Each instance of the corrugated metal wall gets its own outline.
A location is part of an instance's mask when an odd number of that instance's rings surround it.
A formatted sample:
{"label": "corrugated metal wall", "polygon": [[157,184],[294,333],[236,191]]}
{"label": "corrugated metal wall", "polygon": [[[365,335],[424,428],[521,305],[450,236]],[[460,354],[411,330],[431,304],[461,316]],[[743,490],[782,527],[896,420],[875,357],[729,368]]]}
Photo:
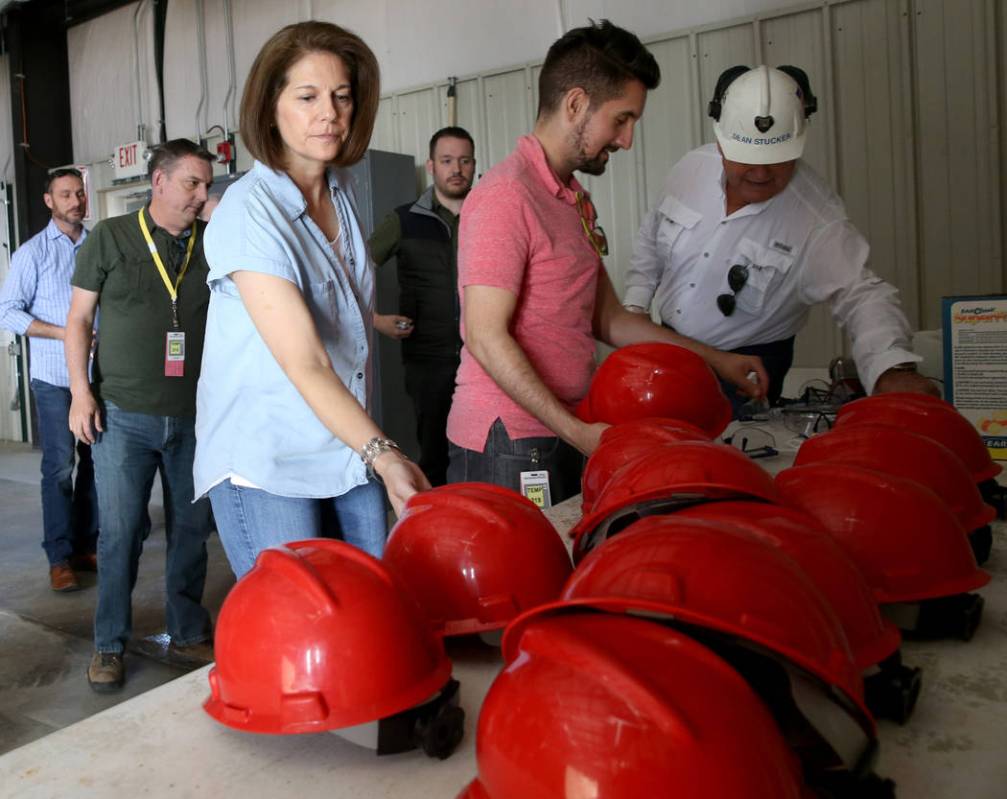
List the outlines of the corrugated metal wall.
{"label": "corrugated metal wall", "polygon": [[[74,159],[78,164],[108,158],[118,144],[139,139],[137,127],[141,122],[152,128],[161,115],[153,51],[153,4],[148,0],[115,10],[101,17],[70,28],[67,33]],[[157,135],[155,127],[147,139]]]}
{"label": "corrugated metal wall", "polygon": [[[9,270],[10,256],[14,249],[14,231],[7,226],[6,219],[8,210],[5,203],[6,192],[14,177],[13,157],[15,142],[10,113],[0,114],[0,159],[2,163],[0,170],[0,237],[0,285],[6,280]],[[10,409],[18,388],[16,362],[7,349],[15,340],[15,334],[0,328],[0,440],[21,440],[20,415]],[[12,100],[8,56],[3,53],[0,57],[0,108],[10,109]]]}
{"label": "corrugated metal wall", "polygon": [[[1007,109],[1007,78],[996,67],[1007,45],[1001,0],[826,0],[654,37],[648,41],[663,68],[663,84],[651,94],[634,150],[616,155],[605,178],[588,181],[612,246],[606,266],[620,289],[637,224],[658,195],[668,168],[689,149],[713,138],[704,109],[720,70],[736,63],[793,63],[805,67],[821,100],[805,156],[843,195],[851,217],[872,243],[872,268],[901,289],[905,310],[915,326],[937,327],[940,296],[1004,289],[1002,160],[1007,159],[1007,137],[1000,135],[998,105]],[[166,34],[165,88],[168,136],[193,136],[197,128],[224,120],[224,107],[232,127],[244,76],[263,41],[281,25],[315,15],[355,27],[367,40],[385,41],[378,58],[395,61],[402,28],[421,7],[384,1],[373,5],[320,0],[278,4],[268,0],[232,0],[236,88],[229,103],[224,104],[229,77],[223,0],[172,0]],[[143,114],[136,113],[132,6],[69,31],[76,159],[103,158],[116,143],[133,138],[137,116],[157,122],[149,103],[149,48],[141,41]],[[535,114],[538,62],[465,76],[457,84],[458,121],[475,136],[480,172],[509,154],[517,137],[531,130]],[[447,121],[446,81],[392,93],[383,98],[372,146],[415,156],[419,188],[426,185],[425,163],[428,136]],[[798,343],[797,364],[819,366],[843,347],[842,339],[824,308],[816,310]],[[199,96],[198,52],[206,53],[208,84],[201,119],[194,118]],[[459,47],[465,21],[444,20],[446,46]],[[653,3],[639,3],[611,13],[659,19]],[[566,24],[575,24],[586,4],[564,3]],[[473,5],[472,11],[501,24],[499,7]],[[150,0],[143,0],[141,18],[147,32]],[[199,42],[197,17],[203,18],[205,47]],[[539,23],[554,14],[536,6]],[[247,166],[243,151],[239,147],[239,166]]]}
{"label": "corrugated metal wall", "polygon": [[[651,94],[633,151],[613,157],[606,177],[584,181],[593,194],[612,247],[606,263],[618,291],[628,264],[632,239],[645,212],[658,197],[668,168],[690,149],[714,138],[705,107],[721,70],[736,63],[797,64],[807,71],[820,101],[804,158],[843,195],[850,216],[872,244],[872,269],[901,289],[903,306],[915,327],[938,327],[941,295],[1004,290],[1001,250],[1000,163],[997,93],[1004,89],[997,77],[996,9],[994,0],[842,0],[670,34],[648,42],[662,69],[662,85]],[[534,118],[538,63],[461,79],[457,86],[458,121],[475,136],[480,173],[508,154],[518,136],[531,130]],[[430,133],[447,122],[445,83],[384,96],[373,146],[415,155],[419,185],[428,185],[422,166]],[[798,342],[796,364],[819,367],[843,349],[843,339],[824,307],[816,310]]]}
{"label": "corrugated metal wall", "polygon": [[1000,234],[1000,163],[997,100],[999,85],[990,73],[996,66],[996,33],[994,0],[915,0],[913,20],[916,47],[915,72],[917,107],[917,170],[921,287],[924,327],[938,327],[940,297],[956,294],[997,292],[1003,290],[1002,238]]}

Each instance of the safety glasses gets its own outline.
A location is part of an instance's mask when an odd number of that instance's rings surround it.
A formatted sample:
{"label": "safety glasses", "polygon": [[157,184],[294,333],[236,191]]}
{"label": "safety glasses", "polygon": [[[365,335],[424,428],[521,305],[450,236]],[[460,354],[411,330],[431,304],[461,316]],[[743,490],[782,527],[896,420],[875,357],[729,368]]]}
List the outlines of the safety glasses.
{"label": "safety glasses", "polygon": [[599,257],[603,257],[609,254],[607,239],[603,229],[597,222],[597,214],[592,202],[583,192],[576,192],[576,205],[585,234]]}
{"label": "safety glasses", "polygon": [[718,308],[724,316],[730,316],[734,313],[736,306],[736,295],[743,289],[747,282],[749,277],[749,267],[741,264],[735,264],[730,269],[728,273],[728,283],[731,293],[725,293],[717,296],[716,300]]}
{"label": "safety glasses", "polygon": [[724,443],[731,445],[753,459],[775,456],[779,454],[776,445],[775,437],[768,431],[758,427],[741,427],[730,436],[724,439]]}

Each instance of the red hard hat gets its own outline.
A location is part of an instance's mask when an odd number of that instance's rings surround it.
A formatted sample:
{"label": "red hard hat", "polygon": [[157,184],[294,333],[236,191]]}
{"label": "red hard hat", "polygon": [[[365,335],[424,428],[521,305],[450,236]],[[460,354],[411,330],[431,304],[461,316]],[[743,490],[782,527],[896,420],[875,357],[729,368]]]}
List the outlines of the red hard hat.
{"label": "red hard hat", "polygon": [[595,373],[587,394],[575,412],[584,421],[618,424],[642,418],[661,417],[682,420],[703,429],[711,438],[722,433],[732,419],[731,405],[721,390],[717,377],[700,356],[680,346],[661,343],[643,343],[620,348],[606,358]]}
{"label": "red hard hat", "polygon": [[997,516],[994,508],[984,503],[981,494],[964,463],[950,450],[935,440],[891,425],[861,423],[846,425],[805,441],[797,452],[794,465],[799,466],[820,462],[838,462],[861,466],[913,480],[929,488],[941,497],[959,520],[966,531],[972,531],[989,524]]}
{"label": "red hard hat", "polygon": [[935,493],[913,481],[857,466],[838,463],[819,463],[786,469],[777,476],[776,481],[784,503],[803,510],[815,518],[850,555],[874,590],[880,604],[910,602],[965,593],[985,585],[990,579],[987,573],[978,568],[964,530],[952,512]]}
{"label": "red hard hat", "polygon": [[934,439],[955,453],[965,464],[976,484],[994,478],[1003,468],[993,461],[981,437],[970,422],[949,404],[939,399],[921,394],[900,392],[874,395],[841,406],[836,418],[835,427],[843,427],[854,424],[871,423],[891,425]]}
{"label": "red hard hat", "polygon": [[215,663],[209,674],[211,693],[203,708],[220,723],[248,732],[279,734],[318,732],[356,725],[388,717],[428,700],[449,681],[452,666],[439,639],[430,632],[420,613],[379,561],[351,545],[331,539],[312,539],[263,550],[252,569],[228,593],[220,612],[215,635]]}
{"label": "red hard hat", "polygon": [[596,498],[616,471],[637,457],[651,451],[656,445],[684,441],[709,441],[711,437],[698,428],[688,423],[669,419],[645,419],[611,426],[604,431],[599,444],[588,460],[582,475],[582,513],[590,513]]}
{"label": "red hard hat", "polygon": [[596,613],[574,613],[558,616],[534,612],[524,618],[520,637],[511,636],[509,662],[491,686],[480,711],[476,740],[478,777],[459,795],[459,799],[570,799],[575,796],[614,799],[669,796],[762,799],[799,799],[802,781],[797,760],[790,752],[769,712],[734,669],[708,649],[675,630],[640,619]]}
{"label": "red hard hat", "polygon": [[569,533],[574,539],[574,561],[578,562],[585,554],[615,531],[616,526],[625,526],[624,520],[638,517],[648,507],[666,504],[668,508],[715,499],[744,499],[751,498],[775,501],[778,493],[769,474],[738,450],[725,444],[710,442],[680,442],[655,446],[648,453],[637,458],[614,473],[595,502],[592,510]]}
{"label": "red hard hat", "polygon": [[899,649],[901,637],[896,626],[882,617],[870,587],[854,563],[828,533],[823,530],[815,519],[802,511],[774,504],[739,501],[724,501],[707,503],[683,509],[674,514],[675,519],[695,519],[723,523],[740,529],[785,553],[801,567],[829,603],[841,622],[858,669],[864,670],[886,659]]}
{"label": "red hard hat", "polygon": [[573,567],[562,538],[534,503],[512,490],[487,483],[457,483],[414,494],[406,503],[404,512],[392,530],[383,555],[383,563],[403,583],[427,615],[436,630],[445,635],[460,635],[502,628],[513,616],[557,597]]}
{"label": "red hard hat", "polygon": [[[757,538],[727,524],[683,519],[675,515],[646,517],[592,551],[567,583],[561,602],[543,607],[582,606],[609,612],[642,616],[678,627],[734,664],[780,716],[785,735],[801,752],[802,760],[858,772],[868,765],[877,746],[875,724],[864,702],[862,677],[852,657],[842,626],[831,607],[793,560]],[[505,660],[509,660],[524,617],[517,618],[504,633],[503,648]],[[820,734],[813,742],[793,733],[810,725]],[[789,697],[781,697],[775,687],[786,684]]]}

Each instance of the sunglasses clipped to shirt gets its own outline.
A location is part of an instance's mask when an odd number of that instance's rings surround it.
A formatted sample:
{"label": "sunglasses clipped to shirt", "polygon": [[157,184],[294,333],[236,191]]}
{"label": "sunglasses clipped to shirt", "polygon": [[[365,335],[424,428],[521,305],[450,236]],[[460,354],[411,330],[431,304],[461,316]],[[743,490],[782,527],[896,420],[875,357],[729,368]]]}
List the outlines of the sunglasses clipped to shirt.
{"label": "sunglasses clipped to shirt", "polygon": [[735,264],[730,269],[728,273],[728,283],[731,293],[726,293],[718,295],[716,299],[718,308],[724,316],[730,316],[734,313],[736,306],[736,295],[743,289],[747,282],[749,277],[749,267],[741,264]]}
{"label": "sunglasses clipped to shirt", "polygon": [[589,197],[582,192],[576,192],[576,205],[585,234],[599,257],[603,257],[609,254],[607,239],[604,231],[601,226],[597,224],[597,213]]}

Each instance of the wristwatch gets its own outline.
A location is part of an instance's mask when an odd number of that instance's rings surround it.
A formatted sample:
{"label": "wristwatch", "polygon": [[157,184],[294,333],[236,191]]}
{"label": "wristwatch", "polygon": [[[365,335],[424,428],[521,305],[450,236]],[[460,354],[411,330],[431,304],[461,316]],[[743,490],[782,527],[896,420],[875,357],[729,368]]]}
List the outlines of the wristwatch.
{"label": "wristwatch", "polygon": [[367,442],[360,451],[360,456],[368,470],[373,472],[373,462],[382,454],[394,450],[401,454],[401,449],[398,444],[389,439],[381,437],[374,437]]}

